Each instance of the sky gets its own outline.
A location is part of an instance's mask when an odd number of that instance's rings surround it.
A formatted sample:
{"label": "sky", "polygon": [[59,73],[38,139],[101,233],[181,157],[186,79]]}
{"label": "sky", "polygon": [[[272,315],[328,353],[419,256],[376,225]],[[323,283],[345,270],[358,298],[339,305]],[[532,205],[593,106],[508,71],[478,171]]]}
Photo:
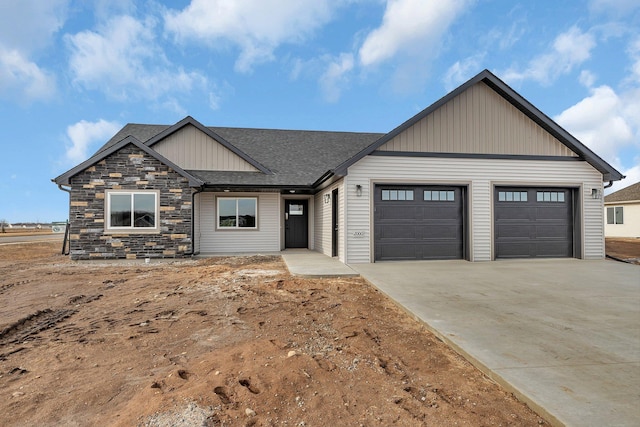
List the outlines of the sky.
{"label": "sky", "polygon": [[181,0],[167,1],[123,0],[0,0],[0,218],[10,222],[60,222],[68,218],[68,195],[50,181],[87,158],[127,123],[173,124],[189,115],[207,126],[379,132],[390,131],[484,69],[490,70],[627,177],[607,191],[613,191],[640,181],[640,0],[539,0]]}

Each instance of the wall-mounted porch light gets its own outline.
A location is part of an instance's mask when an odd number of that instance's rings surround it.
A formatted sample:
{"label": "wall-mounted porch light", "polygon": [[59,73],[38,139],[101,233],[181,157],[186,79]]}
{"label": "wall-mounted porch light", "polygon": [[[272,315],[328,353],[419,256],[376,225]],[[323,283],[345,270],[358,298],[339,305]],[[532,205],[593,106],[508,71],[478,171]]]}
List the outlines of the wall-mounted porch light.
{"label": "wall-mounted porch light", "polygon": [[363,190],[362,185],[358,184],[356,186],[356,195],[357,197],[361,197],[362,196],[362,192]]}
{"label": "wall-mounted porch light", "polygon": [[594,199],[600,199],[601,195],[600,190],[596,188],[592,188],[591,191],[591,197]]}

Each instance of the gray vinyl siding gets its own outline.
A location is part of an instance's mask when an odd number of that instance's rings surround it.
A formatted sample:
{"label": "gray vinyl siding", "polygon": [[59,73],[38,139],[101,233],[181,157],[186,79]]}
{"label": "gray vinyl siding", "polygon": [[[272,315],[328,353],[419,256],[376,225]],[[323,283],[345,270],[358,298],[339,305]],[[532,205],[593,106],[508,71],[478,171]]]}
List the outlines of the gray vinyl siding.
{"label": "gray vinyl siding", "polygon": [[[227,253],[275,252],[280,250],[280,194],[274,193],[200,193],[200,249],[202,254]],[[216,198],[217,197],[258,197],[258,230],[216,230],[216,223],[217,219],[216,212]]]}
{"label": "gray vinyl siding", "polygon": [[160,141],[153,148],[159,153],[183,169],[188,170],[234,171],[257,171],[257,169],[239,156],[193,126],[189,125]]}
{"label": "gray vinyl siding", "polygon": [[454,98],[379,148],[379,151],[458,153],[514,155],[568,156],[577,157],[572,151],[485,84],[480,82]]}
{"label": "gray vinyl siding", "polygon": [[[372,262],[373,237],[371,232],[373,224],[371,190],[375,183],[399,183],[468,185],[470,257],[472,262],[493,260],[493,187],[497,185],[530,186],[551,186],[581,188],[581,194],[591,194],[591,188],[602,190],[602,175],[586,162],[568,162],[521,160],[403,157],[368,156],[349,168],[349,173],[345,179],[345,184],[348,208],[346,263],[361,263]],[[577,200],[583,215],[582,230],[574,230],[581,236],[582,251],[576,256],[587,259],[602,259],[604,255],[603,228],[603,200],[579,196]],[[357,184],[364,186],[362,196],[358,197],[354,191]],[[359,235],[358,231],[364,232],[364,236]]]}
{"label": "gray vinyl siding", "polygon": [[330,257],[332,254],[332,206],[331,202],[327,203],[324,202],[324,196],[327,195],[331,196],[333,190],[338,189],[339,208],[338,217],[339,215],[338,226],[339,230],[338,257],[340,261],[345,262],[345,252],[344,248],[345,240],[345,224],[344,181],[343,179],[315,195],[314,236],[315,246],[315,250],[324,254]]}

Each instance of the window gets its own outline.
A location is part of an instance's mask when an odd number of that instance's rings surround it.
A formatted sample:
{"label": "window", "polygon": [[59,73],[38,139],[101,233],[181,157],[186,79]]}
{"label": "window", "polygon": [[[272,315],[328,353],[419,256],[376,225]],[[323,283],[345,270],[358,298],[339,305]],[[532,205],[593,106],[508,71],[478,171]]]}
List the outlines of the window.
{"label": "window", "polygon": [[107,198],[107,228],[120,230],[133,229],[153,230],[157,228],[158,208],[158,196],[157,192],[121,192],[109,191]]}
{"label": "window", "polygon": [[547,202],[560,203],[565,202],[565,191],[537,191],[537,202]]}
{"label": "window", "polygon": [[217,215],[217,221],[218,228],[225,229],[257,229],[257,198],[229,198],[219,197],[217,200],[218,204]]}
{"label": "window", "polygon": [[498,202],[528,202],[528,195],[527,191],[498,191]]}
{"label": "window", "polygon": [[619,206],[620,207],[607,207],[607,224],[623,224],[623,207]]}
{"label": "window", "polygon": [[403,201],[410,201],[414,200],[414,190],[382,190],[382,200],[387,201],[391,200],[394,201],[398,200]]}
{"label": "window", "polygon": [[455,201],[455,192],[450,190],[424,190],[423,197],[425,201]]}

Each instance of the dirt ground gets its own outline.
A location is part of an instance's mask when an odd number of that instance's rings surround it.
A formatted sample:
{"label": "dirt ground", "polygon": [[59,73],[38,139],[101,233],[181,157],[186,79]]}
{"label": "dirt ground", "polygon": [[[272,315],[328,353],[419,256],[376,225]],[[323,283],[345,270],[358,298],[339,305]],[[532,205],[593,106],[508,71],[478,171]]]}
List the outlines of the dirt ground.
{"label": "dirt ground", "polygon": [[607,256],[628,262],[640,265],[640,238],[606,238],[605,240],[606,252]]}
{"label": "dirt ground", "polygon": [[59,254],[59,242],[0,246],[0,426],[104,425],[121,426],[463,426],[547,426],[545,421],[486,377],[361,279],[303,279],[290,276],[280,257],[239,257],[151,263],[74,262]]}

